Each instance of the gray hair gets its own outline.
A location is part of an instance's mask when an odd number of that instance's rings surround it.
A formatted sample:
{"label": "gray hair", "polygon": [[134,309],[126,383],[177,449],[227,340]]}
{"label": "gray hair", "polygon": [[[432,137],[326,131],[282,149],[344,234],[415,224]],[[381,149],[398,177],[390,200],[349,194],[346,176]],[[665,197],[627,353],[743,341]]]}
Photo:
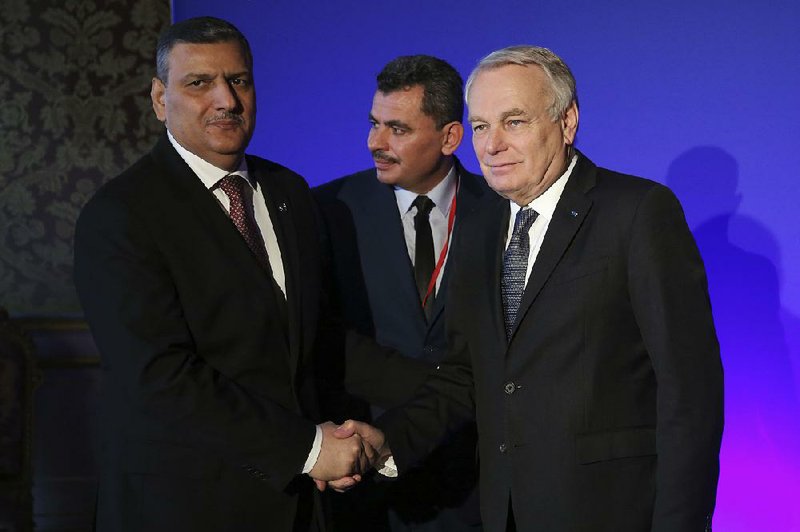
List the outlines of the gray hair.
{"label": "gray hair", "polygon": [[238,42],[247,59],[248,65],[252,69],[252,54],[248,41],[240,31],[232,24],[224,20],[213,17],[195,17],[175,23],[166,29],[159,37],[156,49],[156,61],[157,77],[166,85],[168,80],[169,55],[173,47],[179,43],[202,44],[213,44],[223,42]]}
{"label": "gray hair", "polygon": [[569,68],[562,59],[547,48],[525,45],[516,45],[497,50],[482,58],[470,74],[466,83],[465,95],[468,101],[471,86],[480,72],[508,65],[539,65],[550,81],[550,86],[553,96],[553,101],[547,111],[554,122],[563,116],[574,100],[576,106],[578,106],[578,99],[575,80]]}

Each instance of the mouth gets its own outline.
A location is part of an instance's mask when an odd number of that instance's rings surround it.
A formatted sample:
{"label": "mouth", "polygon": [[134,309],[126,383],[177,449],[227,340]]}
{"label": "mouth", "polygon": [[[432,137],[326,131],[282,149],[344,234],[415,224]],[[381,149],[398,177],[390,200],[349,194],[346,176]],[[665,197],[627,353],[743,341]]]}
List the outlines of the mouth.
{"label": "mouth", "polygon": [[207,120],[206,125],[224,129],[235,129],[240,127],[243,125],[244,121],[242,117],[238,115],[230,113],[216,116]]}
{"label": "mouth", "polygon": [[493,175],[503,175],[512,172],[518,163],[516,162],[511,162],[507,163],[491,163],[493,164],[484,163],[490,170]]}
{"label": "mouth", "polygon": [[378,170],[386,170],[399,163],[399,160],[385,155],[379,154],[373,154],[373,158],[375,166]]}
{"label": "mouth", "polygon": [[226,130],[231,130],[240,128],[242,126],[242,122],[239,120],[235,120],[226,119],[222,120],[215,120],[206,124],[209,126],[214,127]]}

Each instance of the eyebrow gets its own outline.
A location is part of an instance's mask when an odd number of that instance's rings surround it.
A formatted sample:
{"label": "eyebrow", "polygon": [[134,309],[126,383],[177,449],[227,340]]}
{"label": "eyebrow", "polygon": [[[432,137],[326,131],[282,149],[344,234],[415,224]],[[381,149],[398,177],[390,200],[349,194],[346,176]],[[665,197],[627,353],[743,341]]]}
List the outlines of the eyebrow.
{"label": "eyebrow", "polygon": [[518,108],[513,108],[501,114],[500,119],[504,120],[512,116],[526,116],[529,114],[522,109]]}
{"label": "eyebrow", "polygon": [[[382,123],[389,127],[396,127],[409,130],[414,129],[408,124],[399,120],[389,120]],[[372,113],[369,113],[369,118],[372,122],[380,123],[380,121],[376,119]]]}
{"label": "eyebrow", "polygon": [[[528,116],[528,113],[524,110],[520,108],[513,108],[504,112],[500,116],[500,121],[503,121],[512,116]],[[478,116],[472,116],[472,115],[468,117],[468,122],[472,123],[478,121],[485,122],[488,121]]]}
{"label": "eyebrow", "polygon": [[189,72],[180,78],[181,80],[185,80],[199,78],[208,78],[213,77],[213,75],[209,73],[205,72]]}
{"label": "eyebrow", "polygon": [[[181,77],[182,80],[195,79],[199,78],[204,79],[214,78],[217,77],[217,73],[201,72],[190,72]],[[247,76],[251,76],[251,72],[248,70],[244,70],[242,71],[224,75],[224,79],[233,79]]]}

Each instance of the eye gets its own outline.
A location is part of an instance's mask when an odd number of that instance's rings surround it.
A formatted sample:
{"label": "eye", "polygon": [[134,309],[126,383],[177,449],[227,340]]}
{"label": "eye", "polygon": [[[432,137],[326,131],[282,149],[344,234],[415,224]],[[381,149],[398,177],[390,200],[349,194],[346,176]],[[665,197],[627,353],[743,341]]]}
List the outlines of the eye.
{"label": "eye", "polygon": [[230,80],[231,85],[238,86],[246,86],[250,83],[248,79],[240,78],[234,78]]}
{"label": "eye", "polygon": [[201,79],[197,79],[188,83],[188,85],[194,87],[198,87],[202,86],[205,82],[205,80]]}
{"label": "eye", "polygon": [[516,128],[520,126],[524,123],[524,121],[519,119],[509,119],[507,123],[508,127],[512,128]]}
{"label": "eye", "polygon": [[395,126],[391,128],[394,135],[399,135],[397,136],[404,135],[406,132],[406,130],[402,128]]}
{"label": "eye", "polygon": [[482,132],[486,130],[487,126],[486,124],[473,124],[472,128],[474,133]]}

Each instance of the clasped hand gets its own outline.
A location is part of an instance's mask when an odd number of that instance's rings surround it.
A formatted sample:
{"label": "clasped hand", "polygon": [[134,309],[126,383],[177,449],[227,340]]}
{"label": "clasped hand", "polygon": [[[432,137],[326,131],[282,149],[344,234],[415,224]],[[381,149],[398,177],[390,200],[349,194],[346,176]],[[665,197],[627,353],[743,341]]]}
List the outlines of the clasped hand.
{"label": "clasped hand", "polygon": [[320,453],[316,463],[309,473],[320,491],[324,491],[328,487],[340,491],[345,491],[356,485],[370,469],[385,460],[390,455],[383,432],[365,423],[349,420],[339,426],[329,421],[321,425],[323,436]]}

